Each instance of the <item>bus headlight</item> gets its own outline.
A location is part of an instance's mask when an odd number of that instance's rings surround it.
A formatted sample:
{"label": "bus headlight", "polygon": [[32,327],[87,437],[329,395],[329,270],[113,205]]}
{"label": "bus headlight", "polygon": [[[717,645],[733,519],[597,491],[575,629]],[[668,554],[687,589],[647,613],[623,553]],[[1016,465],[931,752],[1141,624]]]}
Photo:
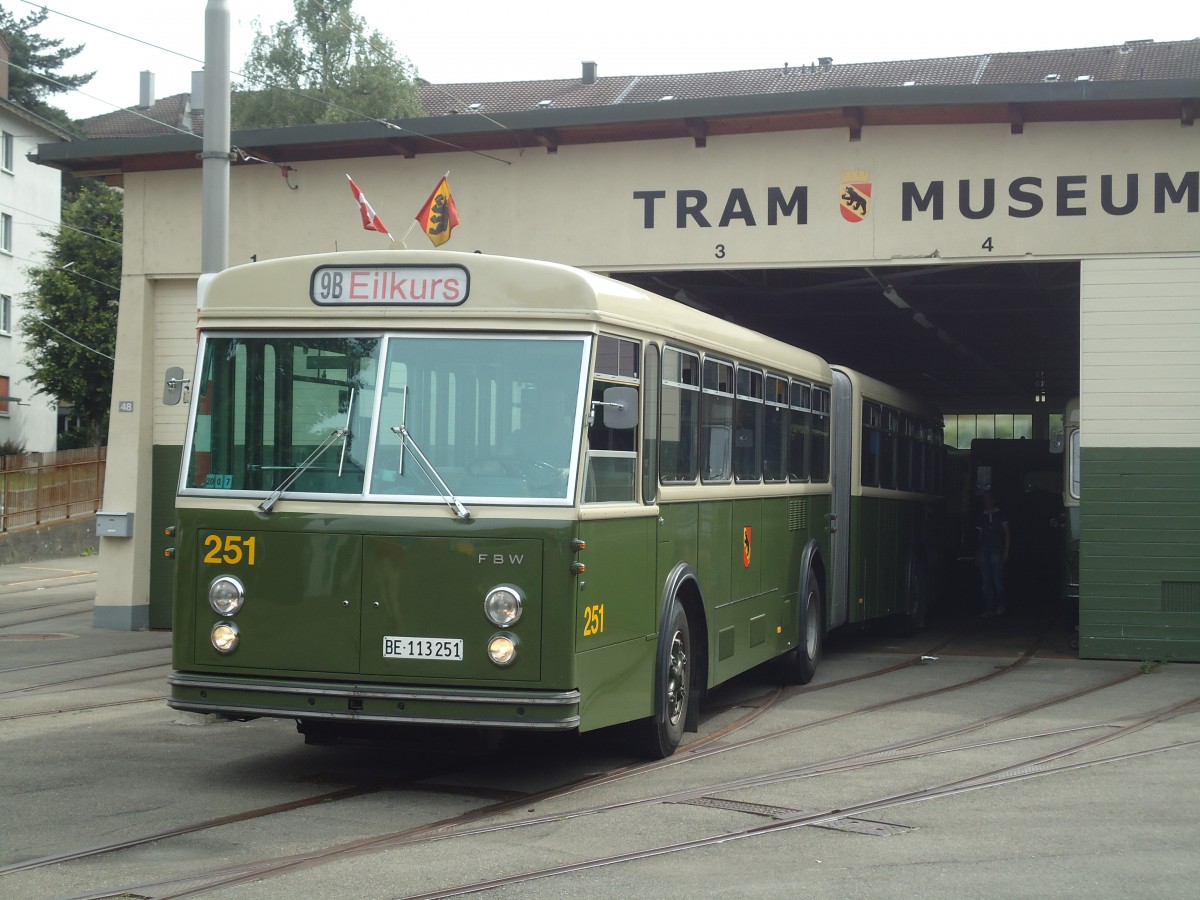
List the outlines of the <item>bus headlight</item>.
{"label": "bus headlight", "polygon": [[484,605],[487,618],[495,625],[502,628],[507,628],[516,623],[521,617],[523,609],[523,600],[521,591],[516,587],[509,585],[500,585],[490,590],[485,597]]}
{"label": "bus headlight", "polygon": [[495,665],[502,666],[507,666],[514,662],[517,654],[517,639],[514,635],[503,633],[498,633],[489,640],[487,647],[488,656]]}
{"label": "bus headlight", "polygon": [[240,639],[238,627],[233,622],[220,622],[213,627],[210,637],[214,649],[223,654],[231,654],[237,647]]}
{"label": "bus headlight", "polygon": [[213,580],[208,591],[208,600],[211,608],[220,616],[233,616],[241,609],[245,598],[244,588],[240,580],[233,576],[224,575]]}

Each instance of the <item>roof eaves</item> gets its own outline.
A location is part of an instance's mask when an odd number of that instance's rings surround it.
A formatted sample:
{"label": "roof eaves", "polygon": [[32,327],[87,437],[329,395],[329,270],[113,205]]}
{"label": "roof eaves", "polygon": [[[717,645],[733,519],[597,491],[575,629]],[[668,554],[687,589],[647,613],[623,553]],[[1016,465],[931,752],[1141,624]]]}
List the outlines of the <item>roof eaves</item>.
{"label": "roof eaves", "polygon": [[[1024,104],[1152,100],[1200,100],[1200,80],[1190,78],[1137,81],[1101,81],[1013,84],[945,85],[897,85],[670,100],[585,107],[569,107],[500,112],[489,115],[450,115],[383,122],[379,120],[234,131],[232,144],[262,149],[410,138],[452,142],[456,136],[535,128],[633,125],[690,118],[723,118],[801,113],[849,107],[903,108],[984,104]],[[139,138],[119,138],[79,141],[69,145],[40,145],[37,160],[47,165],[68,164],[72,161],[185,152],[198,148],[201,137],[177,134]]]}

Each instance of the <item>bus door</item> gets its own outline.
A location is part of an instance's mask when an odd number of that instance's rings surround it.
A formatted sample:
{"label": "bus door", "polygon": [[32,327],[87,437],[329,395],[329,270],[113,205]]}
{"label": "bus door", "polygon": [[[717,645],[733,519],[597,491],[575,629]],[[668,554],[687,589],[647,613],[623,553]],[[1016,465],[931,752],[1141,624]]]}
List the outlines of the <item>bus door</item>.
{"label": "bus door", "polygon": [[657,516],[654,509],[639,501],[637,389],[596,382],[590,399],[593,416],[584,445],[577,566],[575,605],[575,639],[578,686],[581,693],[580,715],[592,728],[652,714],[652,695],[646,690],[655,646],[645,639],[657,631],[655,589]]}
{"label": "bus door", "polygon": [[638,391],[632,387],[596,381],[591,399],[592,419],[588,431],[583,463],[581,520],[578,534],[585,546],[577,560],[587,567],[578,580],[577,645],[582,652],[655,632],[654,604],[644,603],[646,587],[654,582],[657,520],[651,509],[640,503],[638,457]]}
{"label": "bus door", "polygon": [[853,388],[848,376],[835,369],[833,373],[832,406],[832,513],[830,546],[831,560],[829,575],[829,617],[825,628],[831,629],[843,624],[849,619],[849,570],[851,531],[850,502],[853,473],[853,443],[854,439]]}

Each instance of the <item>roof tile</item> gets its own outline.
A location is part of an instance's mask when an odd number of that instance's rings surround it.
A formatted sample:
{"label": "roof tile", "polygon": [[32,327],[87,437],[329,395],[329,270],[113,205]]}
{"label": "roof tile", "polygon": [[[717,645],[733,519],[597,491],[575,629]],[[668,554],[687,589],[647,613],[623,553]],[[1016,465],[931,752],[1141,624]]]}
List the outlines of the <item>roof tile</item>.
{"label": "roof tile", "polygon": [[[483,115],[551,108],[580,108],[656,102],[668,99],[697,99],[911,85],[1015,85],[1057,80],[1131,81],[1200,78],[1200,38],[1172,42],[1132,41],[1116,46],[845,64],[838,65],[827,59],[805,65],[735,71],[663,75],[598,77],[589,83],[584,77],[550,80],[433,84],[421,80],[418,84],[419,99],[426,116]],[[160,99],[148,110],[128,109],[84,120],[82,126],[88,138],[146,137],[183,131],[199,134],[203,131],[202,113],[192,111],[187,93]]]}

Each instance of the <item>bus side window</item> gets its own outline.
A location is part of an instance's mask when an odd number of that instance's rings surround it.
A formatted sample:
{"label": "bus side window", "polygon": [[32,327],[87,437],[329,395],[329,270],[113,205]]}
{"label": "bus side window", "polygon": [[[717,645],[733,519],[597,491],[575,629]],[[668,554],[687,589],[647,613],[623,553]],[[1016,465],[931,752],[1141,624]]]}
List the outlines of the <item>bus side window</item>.
{"label": "bus side window", "polygon": [[882,438],[881,432],[882,422],[882,409],[875,404],[864,402],[862,406],[862,445],[860,481],[865,486],[879,486],[880,482],[879,476]]}
{"label": "bus side window", "polygon": [[733,364],[707,357],[703,364],[701,426],[702,480],[707,481],[728,481],[731,476],[731,464],[734,416],[734,405]]}
{"label": "bus side window", "polygon": [[790,400],[788,444],[788,472],[790,480],[794,482],[804,482],[810,479],[810,446],[812,430],[811,396],[812,392],[811,386],[800,382],[792,381],[789,388]]}
{"label": "bus side window", "polygon": [[830,453],[831,449],[830,432],[830,417],[831,393],[829,388],[814,385],[812,391],[811,476],[813,482],[827,483],[830,477]]}
{"label": "bus side window", "polygon": [[661,478],[664,483],[687,483],[695,481],[698,473],[697,436],[700,402],[699,358],[697,354],[668,347],[663,352],[662,375],[660,453]]}
{"label": "bus side window", "polygon": [[588,450],[584,487],[584,501],[591,503],[618,502],[631,502],[636,499],[635,482],[637,459],[637,452]]}
{"label": "bus side window", "polygon": [[729,480],[729,464],[732,439],[732,428],[727,425],[706,425],[701,428],[704,453],[704,480]]}

